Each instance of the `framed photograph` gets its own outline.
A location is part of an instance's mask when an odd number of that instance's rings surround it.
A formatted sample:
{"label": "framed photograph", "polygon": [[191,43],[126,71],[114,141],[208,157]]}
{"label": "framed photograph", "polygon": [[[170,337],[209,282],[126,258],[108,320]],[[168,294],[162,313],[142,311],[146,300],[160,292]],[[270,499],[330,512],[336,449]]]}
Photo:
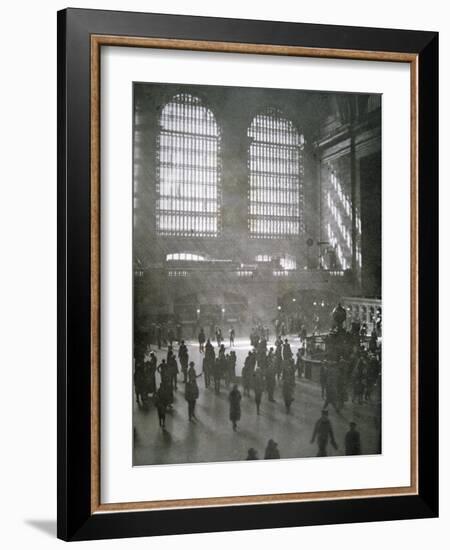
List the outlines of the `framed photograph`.
{"label": "framed photograph", "polygon": [[438,34],[433,32],[350,27],[75,9],[58,12],[58,535],[64,541],[431,517],[438,515],[437,207],[438,187]]}

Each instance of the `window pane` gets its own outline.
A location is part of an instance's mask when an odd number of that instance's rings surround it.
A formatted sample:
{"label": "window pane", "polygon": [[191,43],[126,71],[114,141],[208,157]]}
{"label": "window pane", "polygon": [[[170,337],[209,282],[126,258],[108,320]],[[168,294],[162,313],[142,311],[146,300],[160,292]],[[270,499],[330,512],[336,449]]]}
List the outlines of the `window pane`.
{"label": "window pane", "polygon": [[249,229],[251,237],[276,238],[286,238],[298,236],[303,229],[302,216],[303,207],[302,202],[302,184],[301,177],[303,173],[303,137],[299,134],[290,120],[286,119],[278,109],[268,109],[264,112],[255,116],[248,130],[248,135],[251,140],[249,151],[250,185],[249,210]]}
{"label": "window pane", "polygon": [[202,105],[201,100],[188,94],[179,94],[164,106],[161,115],[158,153],[159,171],[157,210],[157,230],[160,235],[214,237],[218,235],[220,210],[219,205],[220,174],[218,161],[220,153],[220,132],[214,116],[208,108]]}
{"label": "window pane", "polygon": [[[352,262],[352,219],[351,198],[345,188],[339,176],[335,171],[331,171],[328,177],[325,208],[327,209],[326,214],[329,221],[327,224],[327,236],[330,246],[324,250],[323,265],[329,269],[350,269]],[[356,229],[359,241],[360,233],[360,220],[358,211],[356,209]],[[356,258],[360,268],[361,266],[361,257],[359,248],[357,245]]]}

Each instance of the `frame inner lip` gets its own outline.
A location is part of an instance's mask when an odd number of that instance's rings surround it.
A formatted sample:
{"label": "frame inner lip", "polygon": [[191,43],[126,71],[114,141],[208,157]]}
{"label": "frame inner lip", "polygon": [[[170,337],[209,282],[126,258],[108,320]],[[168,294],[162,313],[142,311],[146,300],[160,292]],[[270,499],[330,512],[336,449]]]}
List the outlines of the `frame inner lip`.
{"label": "frame inner lip", "polygon": [[[256,53],[284,56],[289,55],[301,57],[326,57],[340,59],[357,59],[379,61],[395,61],[411,64],[411,123],[412,127],[411,140],[417,139],[415,132],[418,132],[416,117],[418,88],[417,78],[419,54],[411,53],[369,50],[352,50],[333,48],[314,48],[310,47],[253,43],[241,43],[184,39],[154,38],[114,35],[101,35],[91,34],[91,113],[96,115],[91,120],[91,145],[98,140],[100,134],[98,104],[99,100],[100,68],[99,54],[101,46],[137,47],[219,52]],[[91,459],[93,482],[91,486],[91,507],[92,513],[115,511],[169,508],[167,504],[180,501],[180,505],[169,506],[170,509],[191,507],[226,506],[235,500],[247,499],[239,505],[264,504],[269,503],[273,495],[268,495],[269,499],[262,502],[253,502],[252,498],[265,498],[266,495],[226,497],[216,497],[197,499],[183,499],[175,501],[144,501],[137,503],[100,503],[100,453],[97,454],[99,439],[99,417],[92,422],[98,428],[92,430],[91,437],[93,453]],[[305,498],[304,493],[298,493],[294,499],[277,499],[277,502],[306,502],[312,500],[338,500],[342,498],[356,498],[410,494],[418,494],[417,406],[412,413],[412,423],[411,483],[410,487],[386,488],[386,493],[379,495],[371,495],[372,488],[349,491],[355,496],[332,496],[333,491],[327,492],[317,499]],[[417,195],[417,146],[412,145],[412,162],[416,167],[411,173],[413,182],[412,193]],[[99,150],[91,158],[91,173],[96,172],[95,177],[90,179],[99,185]],[[417,279],[418,265],[417,259],[412,265],[413,277],[414,303],[417,302],[418,283]],[[417,363],[412,381],[418,380],[417,343],[412,363]],[[98,397],[94,392],[91,400],[93,412],[98,408]],[[416,332],[418,328],[412,319],[413,329],[412,334],[417,342]],[[418,239],[412,245],[417,255]],[[212,502],[226,498],[226,504]],[[96,210],[91,218],[96,218],[101,214]],[[412,392],[417,401],[417,390]],[[98,358],[94,362],[99,369]],[[95,243],[91,241],[92,248],[96,248]],[[93,302],[91,306],[100,306]],[[162,505],[155,507],[156,502]]]}

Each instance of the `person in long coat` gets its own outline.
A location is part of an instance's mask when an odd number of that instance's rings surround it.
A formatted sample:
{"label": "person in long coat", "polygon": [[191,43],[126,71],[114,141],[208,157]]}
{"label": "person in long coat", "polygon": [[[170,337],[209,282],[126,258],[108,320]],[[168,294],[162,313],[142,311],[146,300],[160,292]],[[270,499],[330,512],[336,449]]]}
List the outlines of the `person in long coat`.
{"label": "person in long coat", "polygon": [[302,325],[300,333],[300,339],[301,337],[302,345],[304,346],[306,345],[307,335],[307,330],[305,325]]}
{"label": "person in long coat", "polygon": [[265,454],[264,458],[267,459],[280,459],[280,451],[279,453],[278,445],[273,439],[269,439],[267,446],[265,450]]}
{"label": "person in long coat", "polygon": [[[241,373],[242,377],[243,389],[244,397],[245,395],[249,396],[250,394],[251,382],[253,374],[251,363],[248,356],[244,362],[244,366]],[[249,354],[250,356],[250,351]]]}
{"label": "person in long coat", "polygon": [[158,349],[161,349],[162,345],[162,328],[160,324],[158,324],[156,328],[156,336]]}
{"label": "person in long coat", "polygon": [[[220,379],[223,379],[226,383],[227,377],[227,356],[225,352],[225,346],[222,344],[219,349],[218,355],[218,359],[220,366]],[[220,392],[220,388],[219,386],[219,390]]]}
{"label": "person in long coat", "polygon": [[158,373],[159,372],[161,378],[161,382],[170,382],[171,380],[170,375],[170,371],[167,364],[165,359],[162,359],[162,360],[160,364],[157,368]]}
{"label": "person in long coat", "polygon": [[356,422],[350,422],[350,428],[345,437],[345,455],[361,455],[361,446],[360,433],[356,429]]}
{"label": "person in long coat", "polygon": [[181,368],[183,375],[183,382],[186,383],[187,379],[187,372],[188,368],[189,356],[188,349],[184,341],[185,340],[182,340],[180,346],[179,345],[178,355],[180,362]]}
{"label": "person in long coat", "polygon": [[205,353],[205,357],[206,356],[212,359],[215,359],[215,351],[214,347],[211,343],[209,337],[206,342],[206,344],[204,348]]}
{"label": "person in long coat", "polygon": [[265,374],[266,388],[269,402],[275,402],[274,395],[276,384],[276,369],[274,364],[271,361],[266,369]]}
{"label": "person in long coat", "polygon": [[281,377],[282,369],[282,346],[279,342],[276,347],[275,355],[274,360],[274,364],[278,381],[280,381]]}
{"label": "person in long coat", "polygon": [[258,344],[258,346],[256,352],[256,359],[258,367],[259,367],[264,371],[265,368],[267,364],[267,359],[266,355],[267,351],[267,343],[266,341],[263,337]]}
{"label": "person in long coat", "polygon": [[161,378],[160,392],[162,395],[163,400],[166,404],[167,407],[172,407],[173,401],[173,391],[172,380],[170,370],[167,364],[163,358],[162,361],[157,370],[160,374]]}
{"label": "person in long coat", "polygon": [[283,370],[282,387],[283,398],[285,405],[286,413],[290,415],[290,408],[292,403],[294,399],[295,377],[295,369],[291,366],[285,366]]}
{"label": "person in long coat", "polygon": [[185,398],[188,404],[188,414],[189,422],[196,418],[195,413],[195,409],[196,401],[199,396],[199,389],[195,377],[193,379],[191,378],[186,382],[185,391]]}
{"label": "person in long coat", "polygon": [[232,326],[229,331],[229,335],[230,347],[234,346],[235,335],[235,331],[233,326]]}
{"label": "person in long coat", "polygon": [[167,406],[166,397],[164,391],[162,384],[156,392],[154,398],[155,407],[156,407],[158,415],[159,425],[164,431],[165,427],[166,411]]}
{"label": "person in long coat", "polygon": [[211,377],[214,377],[214,372],[216,357],[214,348],[209,339],[208,338],[205,348],[205,356],[206,364],[204,364],[205,382],[206,385],[206,377],[208,374],[208,381],[207,386],[211,385],[210,384]]}
{"label": "person in long coat", "polygon": [[203,328],[201,328],[199,334],[198,333],[199,350],[201,354],[204,350],[204,348],[205,340],[206,340],[205,333]]}
{"label": "person in long coat", "polygon": [[160,386],[162,394],[163,400],[166,404],[166,407],[172,409],[173,407],[174,398],[174,394],[172,386],[170,382],[164,381],[166,382],[161,382]]}
{"label": "person in long coat", "polygon": [[328,442],[330,439],[332,446],[336,449],[338,449],[337,443],[336,443],[332,426],[330,421],[328,417],[328,410],[322,410],[321,418],[316,422],[313,434],[311,440],[311,444],[313,444],[317,438],[318,446],[318,450],[317,457],[323,457],[328,456],[327,449]]}
{"label": "person in long coat", "polygon": [[257,367],[255,370],[253,377],[253,387],[254,391],[257,414],[258,416],[260,413],[260,406],[263,392],[264,388],[264,381],[263,374],[261,368]]}
{"label": "person in long coat", "polygon": [[333,366],[328,368],[327,380],[325,392],[325,401],[323,409],[327,409],[327,407],[331,404],[334,408],[336,412],[339,412],[338,391],[338,367],[334,364]]}
{"label": "person in long coat", "polygon": [[242,397],[237,385],[235,384],[229,395],[229,403],[230,407],[229,416],[232,423],[233,430],[236,431],[237,429],[237,423],[241,417],[241,401]]}
{"label": "person in long coat", "polygon": [[169,370],[169,374],[171,383],[174,390],[177,390],[177,376],[179,371],[177,362],[175,356],[171,351],[167,361],[167,365]]}
{"label": "person in long coat", "polygon": [[288,339],[285,339],[284,343],[282,346],[282,357],[283,361],[289,361],[292,357],[293,356],[290,344],[289,345]]}
{"label": "person in long coat", "polygon": [[211,374],[211,369],[210,360],[206,355],[203,359],[202,366],[202,370],[204,378],[205,388],[207,388],[210,386]]}

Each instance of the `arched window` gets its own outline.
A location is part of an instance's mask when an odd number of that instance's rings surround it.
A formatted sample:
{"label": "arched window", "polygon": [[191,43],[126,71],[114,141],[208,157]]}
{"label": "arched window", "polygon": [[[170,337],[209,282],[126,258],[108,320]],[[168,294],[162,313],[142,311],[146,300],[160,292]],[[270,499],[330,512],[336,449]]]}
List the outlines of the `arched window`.
{"label": "arched window", "polygon": [[296,129],[291,121],[285,117],[279,109],[270,108],[255,116],[248,130],[248,135],[251,140],[249,151],[250,190],[249,195],[249,229],[251,237],[260,238],[293,238],[299,235],[303,228],[302,212],[303,208],[302,182],[303,178],[303,137]]}
{"label": "arched window", "polygon": [[217,237],[219,230],[220,218],[220,132],[213,113],[203,105],[200,99],[189,94],[184,93],[176,95],[161,111],[159,142],[159,175],[157,187],[158,194],[156,208],[156,218],[157,230],[160,235],[192,237]]}

